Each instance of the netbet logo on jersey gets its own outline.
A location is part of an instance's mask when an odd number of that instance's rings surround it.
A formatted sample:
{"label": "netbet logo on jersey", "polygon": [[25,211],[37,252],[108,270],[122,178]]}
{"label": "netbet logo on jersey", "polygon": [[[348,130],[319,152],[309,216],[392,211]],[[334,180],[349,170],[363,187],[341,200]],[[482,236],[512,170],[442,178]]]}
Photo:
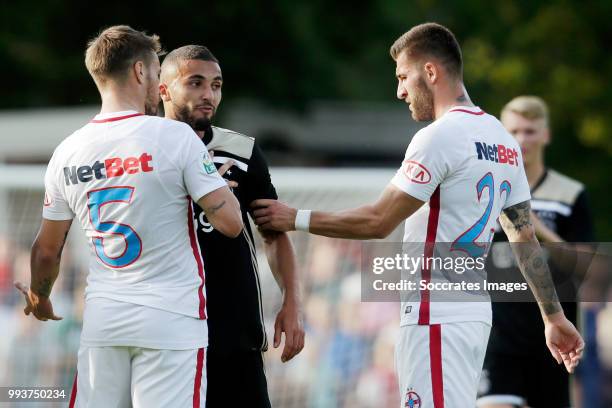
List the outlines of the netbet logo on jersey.
{"label": "netbet logo on jersey", "polygon": [[496,144],[488,145],[483,142],[475,142],[477,155],[479,160],[487,160],[498,163],[518,166],[518,153],[515,149],[507,147],[501,144]]}
{"label": "netbet logo on jersey", "polygon": [[135,174],[141,172],[150,172],[155,169],[149,164],[153,158],[151,155],[145,152],[138,157],[128,157],[124,159],[118,158],[112,158],[106,159],[102,162],[98,160],[90,166],[90,165],[63,167],[66,185],[75,185],[81,182],[86,183],[92,181],[94,178],[98,180],[121,176],[125,174]]}

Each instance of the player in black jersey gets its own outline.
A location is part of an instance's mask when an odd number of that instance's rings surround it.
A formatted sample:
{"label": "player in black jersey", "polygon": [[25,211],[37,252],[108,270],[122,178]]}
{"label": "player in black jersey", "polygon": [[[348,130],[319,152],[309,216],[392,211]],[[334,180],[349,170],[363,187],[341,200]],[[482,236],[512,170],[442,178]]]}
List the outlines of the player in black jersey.
{"label": "player in black jersey", "polygon": [[[571,406],[569,394],[569,374],[550,357],[544,344],[544,327],[537,313],[538,306],[535,301],[522,303],[514,302],[492,302],[493,323],[484,365],[481,387],[482,396],[478,401],[478,408],[503,408],[528,406],[532,408],[559,408]],[[547,105],[540,98],[531,96],[520,96],[509,102],[502,110],[501,121],[520,144],[532,197],[531,207],[535,217],[534,224],[538,238],[542,242],[588,242],[593,240],[593,228],[584,185],[545,166],[544,151],[550,140]],[[498,229],[494,236],[488,267],[489,273],[500,274],[516,265],[504,264],[513,257],[495,256],[509,246],[502,244],[507,240],[502,230]],[[566,273],[551,262],[551,270],[560,298],[568,300],[576,297],[575,285],[569,284]],[[561,302],[566,315],[576,326],[577,308],[576,302]]]}
{"label": "player in black jersey", "polygon": [[[278,198],[270,177],[268,167],[260,149],[253,138],[211,125],[211,121],[221,100],[222,75],[218,61],[205,46],[189,45],[170,52],[163,61],[160,90],[167,118],[179,120],[189,124],[202,138],[213,155],[213,161],[239,200],[245,227],[241,236],[234,239],[226,238],[212,227],[202,211],[195,207],[198,229],[198,239],[205,267],[209,337],[207,368],[208,383],[207,408],[236,406],[270,407],[262,355],[268,346],[264,322],[257,262],[253,236],[248,218],[252,200],[263,198]],[[300,309],[295,254],[287,233],[265,233],[265,247],[271,270],[283,293],[283,305],[275,320],[274,347],[279,347],[281,340],[281,333],[285,331],[285,344],[281,359],[287,362],[303,349],[304,333]]]}

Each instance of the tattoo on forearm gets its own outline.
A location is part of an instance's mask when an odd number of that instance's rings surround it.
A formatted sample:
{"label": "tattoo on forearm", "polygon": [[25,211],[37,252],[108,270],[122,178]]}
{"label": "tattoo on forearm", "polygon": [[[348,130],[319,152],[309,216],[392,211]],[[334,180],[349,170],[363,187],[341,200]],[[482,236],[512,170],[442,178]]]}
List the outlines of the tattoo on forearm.
{"label": "tattoo on forearm", "polygon": [[520,269],[522,273],[533,292],[544,313],[547,315],[558,312],[561,310],[555,287],[546,261],[542,250],[537,242],[530,242],[528,243],[513,243],[513,249],[517,256]]}
{"label": "tattoo on forearm", "polygon": [[220,203],[205,210],[206,215],[208,216],[212,215],[223,207],[226,203],[226,201],[225,200]]}
{"label": "tattoo on forearm", "polygon": [[32,283],[32,286],[31,291],[40,296],[47,297],[49,297],[54,281],[53,279],[46,277],[48,278],[44,278],[37,284]]}
{"label": "tattoo on forearm", "polygon": [[526,201],[508,208],[503,211],[499,219],[505,232],[513,231],[520,232],[524,228],[531,225],[530,212],[530,201]]}
{"label": "tattoo on forearm", "polygon": [[524,229],[531,226],[530,211],[530,202],[526,201],[508,208],[501,214],[499,220],[510,241],[514,241],[511,245],[516,255],[520,269],[527,282],[531,288],[544,314],[548,315],[554,313],[559,312],[561,309],[554,284],[543,252],[535,237],[530,237],[526,242],[522,242],[518,234]]}

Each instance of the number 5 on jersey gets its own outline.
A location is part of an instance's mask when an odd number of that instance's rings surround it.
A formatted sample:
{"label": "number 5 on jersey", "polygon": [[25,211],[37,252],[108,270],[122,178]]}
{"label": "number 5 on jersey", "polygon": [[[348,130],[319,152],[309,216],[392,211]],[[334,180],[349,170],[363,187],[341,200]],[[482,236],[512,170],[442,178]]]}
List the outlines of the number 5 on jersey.
{"label": "number 5 on jersey", "polygon": [[[128,266],[137,260],[140,256],[142,249],[142,241],[134,229],[128,225],[109,220],[102,221],[100,218],[102,207],[106,205],[120,205],[127,206],[131,203],[135,187],[123,186],[105,188],[94,190],[88,192],[88,208],[90,221],[95,231],[105,235],[93,236],[92,240],[96,254],[103,263],[110,267],[119,269]],[[122,253],[115,257],[107,256],[104,246],[104,239],[109,235],[114,235],[120,237],[124,240],[124,248]]]}

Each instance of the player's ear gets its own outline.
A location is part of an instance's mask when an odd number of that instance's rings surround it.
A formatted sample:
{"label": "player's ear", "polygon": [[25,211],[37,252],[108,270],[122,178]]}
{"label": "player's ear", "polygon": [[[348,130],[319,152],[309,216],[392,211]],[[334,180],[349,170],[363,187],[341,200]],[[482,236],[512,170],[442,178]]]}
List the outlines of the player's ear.
{"label": "player's ear", "polygon": [[439,74],[438,70],[438,66],[432,62],[426,62],[423,67],[424,72],[426,80],[431,84],[435,83],[437,81]]}
{"label": "player's ear", "polygon": [[144,83],[145,75],[145,66],[143,62],[144,61],[136,61],[133,65],[132,67],[133,73],[135,77],[139,84],[140,84]]}
{"label": "player's ear", "polygon": [[169,92],[168,87],[165,83],[160,83],[159,88],[160,95],[163,102],[167,102],[171,100],[171,96]]}

